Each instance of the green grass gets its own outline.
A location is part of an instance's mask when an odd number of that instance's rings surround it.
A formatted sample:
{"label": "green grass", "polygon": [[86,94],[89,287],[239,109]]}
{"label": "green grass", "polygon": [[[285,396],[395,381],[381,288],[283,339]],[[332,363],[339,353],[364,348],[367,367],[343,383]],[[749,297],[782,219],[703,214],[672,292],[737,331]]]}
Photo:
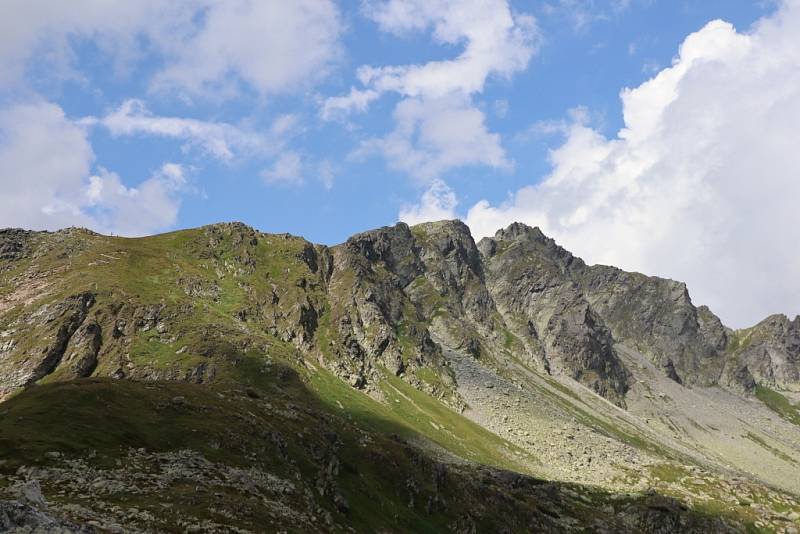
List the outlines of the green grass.
{"label": "green grass", "polygon": [[353,421],[374,431],[398,433],[408,438],[423,438],[462,458],[487,465],[511,469],[522,472],[530,472],[530,465],[537,460],[524,451],[450,409],[434,398],[414,388],[402,380],[388,373],[381,387],[385,402],[378,402],[367,395],[350,387],[324,369],[319,368],[308,374],[309,385],[328,408],[344,414]]}
{"label": "green grass", "polygon": [[431,397],[419,391],[400,379],[389,376],[381,386],[393,416],[412,430],[424,436],[460,457],[480,463],[525,472],[530,470],[529,464],[516,458],[532,462],[537,461],[531,455],[450,409]]}
{"label": "green grass", "polygon": [[763,402],[766,406],[786,420],[796,425],[800,425],[800,406],[796,404],[792,404],[787,398],[776,391],[761,385],[756,385],[756,397]]}
{"label": "green grass", "polygon": [[[362,532],[382,531],[435,533],[449,531],[469,514],[479,532],[496,532],[505,524],[522,533],[550,520],[542,510],[565,510],[588,523],[601,516],[612,525],[616,519],[597,508],[597,503],[612,503],[643,510],[646,504],[630,496],[621,501],[601,490],[574,485],[564,486],[517,475],[514,485],[501,485],[487,472],[470,465],[446,467],[446,474],[437,482],[441,467],[429,452],[406,443],[409,438],[426,438],[490,465],[513,465],[504,454],[514,448],[396,378],[389,378],[386,387],[388,407],[345,385],[323,370],[299,374],[277,363],[249,389],[237,383],[202,385],[172,382],[144,382],[89,379],[34,386],[0,405],[0,479],[15,472],[20,465],[55,465],[44,453],[59,450],[67,459],[97,453],[89,462],[93,469],[115,469],[132,448],[145,448],[149,453],[192,449],[218,465],[253,467],[293,482],[299,490],[282,497],[282,502],[293,509],[306,510],[309,498],[334,517],[338,524]],[[300,526],[271,516],[269,508],[231,488],[213,487],[200,491],[192,480],[175,479],[157,492],[92,497],[91,505],[101,500],[124,509],[134,506],[160,518],[163,531],[182,531],[178,518],[191,515],[200,519],[216,519],[213,508],[239,510],[242,503],[248,503],[249,513],[228,521],[229,525],[254,531],[269,527],[296,532]],[[348,502],[350,510],[345,516],[335,510],[331,493],[320,493],[317,481],[333,450],[341,463],[334,482]],[[81,498],[59,493],[59,480],[42,481],[47,498],[60,504],[81,503]],[[285,443],[286,458],[282,456],[272,437],[277,433]],[[440,423],[441,431],[429,425],[434,420]],[[250,375],[257,370],[247,367],[242,372]]]}
{"label": "green grass", "polygon": [[683,478],[691,474],[682,467],[669,463],[661,463],[649,467],[650,475],[664,482],[671,483],[679,482]]}
{"label": "green grass", "polygon": [[[366,455],[359,442],[362,435],[342,416],[329,415],[289,369],[282,367],[263,379],[255,394],[227,385],[208,386],[179,383],[146,383],[89,379],[33,387],[3,404],[0,422],[0,472],[11,473],[20,465],[47,464],[44,453],[58,450],[69,458],[97,452],[93,464],[100,468],[111,468],[132,448],[144,448],[150,452],[192,449],[214,462],[241,467],[257,466],[283,478],[294,481],[296,469],[311,489],[321,467],[312,452],[325,450],[325,432],[336,432],[342,441],[340,486],[352,509],[347,522],[360,531],[370,530],[369,525],[385,525],[400,531],[437,532],[445,528],[443,515],[428,515],[406,508],[405,477],[416,477],[421,491],[429,490],[431,476],[420,472],[433,467],[430,461],[421,464],[401,451],[408,446],[376,434],[369,439],[378,453]],[[233,507],[243,496],[218,490],[207,496],[217,502],[188,504],[187,488],[178,481],[157,495],[130,495],[118,504],[125,506],[135,505],[164,516],[160,502],[173,502],[176,510],[212,519],[209,509],[212,505]],[[277,431],[285,440],[291,464],[281,457],[270,437]],[[264,508],[254,516],[255,525],[274,524]],[[285,497],[288,505],[299,508],[304,506],[302,493]],[[336,514],[330,499],[317,495],[318,501]]]}
{"label": "green grass", "polygon": [[[0,274],[0,292],[15,291],[7,282],[23,268],[38,272],[37,278],[50,283],[45,289],[34,292],[35,299],[4,314],[3,324],[26,319],[30,314],[46,305],[58,305],[72,296],[89,291],[96,297],[88,317],[102,328],[103,346],[95,373],[104,377],[113,374],[128,357],[136,366],[134,374],[152,370],[167,370],[180,376],[206,362],[224,373],[231,367],[226,363],[250,347],[265,347],[281,343],[271,333],[285,331],[288,326],[295,325],[300,303],[325,310],[321,273],[312,271],[307,262],[310,244],[301,238],[260,234],[242,226],[220,225],[134,239],[103,236],[81,232],[35,235],[36,260],[24,259]],[[13,357],[25,362],[29,354],[39,353],[61,323],[57,321],[15,332],[17,346]],[[138,322],[145,309],[161,308],[159,320],[167,329],[163,336],[153,328],[143,333]],[[125,324],[125,335],[119,339],[111,335],[119,321]],[[57,371],[50,380],[63,379]]]}
{"label": "green grass", "polygon": [[743,329],[734,331],[729,340],[726,348],[726,352],[733,353],[741,352],[750,347],[753,341],[753,329]]}
{"label": "green grass", "polygon": [[422,367],[414,370],[414,375],[420,380],[430,387],[435,392],[443,392],[449,389],[437,372],[428,367]]}
{"label": "green grass", "polygon": [[791,464],[798,465],[798,461],[782,451],[766,443],[763,439],[756,435],[750,432],[748,432],[745,437],[750,440],[767,450],[777,457]]}
{"label": "green grass", "polygon": [[510,350],[514,347],[516,341],[516,337],[507,329],[503,328],[502,330],[503,336],[503,344],[505,349]]}

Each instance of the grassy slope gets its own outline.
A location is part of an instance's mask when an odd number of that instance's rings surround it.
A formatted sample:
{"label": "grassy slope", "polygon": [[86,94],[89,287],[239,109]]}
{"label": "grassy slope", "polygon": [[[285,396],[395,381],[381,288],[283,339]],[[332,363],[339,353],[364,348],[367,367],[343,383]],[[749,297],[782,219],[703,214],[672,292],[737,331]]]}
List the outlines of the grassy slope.
{"label": "grassy slope", "polygon": [[[256,245],[233,243],[236,232],[221,235],[216,246],[211,248],[202,228],[137,239],[115,238],[82,233],[51,236],[47,245],[41,248],[35,260],[26,259],[0,275],[0,294],[15,291],[14,276],[27,272],[31,278],[45,278],[53,283],[29,306],[17,306],[0,319],[0,328],[48,303],[57,303],[73,295],[88,291],[96,295],[93,317],[103,329],[105,343],[112,342],[108,334],[113,330],[115,317],[143,306],[162,307],[169,330],[169,340],[161,340],[154,330],[136,332],[129,347],[123,351],[129,353],[134,363],[152,367],[188,369],[207,360],[208,352],[216,352],[209,338],[215,338],[239,348],[225,347],[233,353],[248,345],[269,346],[275,351],[285,353],[283,345],[259,327],[249,328],[258,318],[236,319],[236,313],[272,298],[272,287],[278,287],[283,308],[288,310],[307,293],[298,287],[301,279],[315,277],[298,257],[307,244],[303,239],[278,236],[262,236]],[[19,329],[18,346],[35,345],[38,332],[33,329],[27,339],[25,329]],[[116,361],[101,358],[96,374],[111,374]],[[242,260],[253,261],[259,269],[242,266]]]}
{"label": "grassy slope", "polygon": [[[96,451],[95,465],[110,467],[131,447],[157,451],[192,449],[214,462],[243,467],[256,466],[284,479],[293,480],[295,463],[306,486],[313,487],[320,467],[312,452],[325,450],[324,432],[335,432],[342,441],[340,456],[343,467],[339,482],[352,510],[347,519],[356,529],[365,530],[368,525],[381,524],[404,530],[434,532],[443,528],[446,517],[411,513],[405,509],[404,476],[418,479],[420,485],[432,478],[419,473],[431,466],[412,465],[402,443],[377,435],[369,439],[377,454],[365,454],[360,442],[361,434],[357,426],[331,414],[293,377],[279,381],[276,372],[274,385],[257,390],[259,398],[250,397],[245,391],[221,386],[202,386],[180,383],[160,383],[146,384],[129,381],[112,382],[105,379],[91,379],[34,387],[4,404],[0,432],[0,447],[4,461],[1,471],[11,475],[19,465],[46,464],[44,452],[61,451],[69,458]],[[176,509],[202,518],[215,499],[199,504],[188,499],[181,484],[175,484],[160,495],[132,496],[140,509],[149,509],[160,515],[165,513],[157,505],[163,502],[173,503]],[[243,528],[270,524],[277,527],[263,509],[257,516],[232,523]],[[271,437],[276,430],[285,438],[290,462],[280,455]],[[288,505],[301,510],[305,505],[301,493],[286,497]],[[331,499],[319,499],[325,508],[336,513]],[[222,496],[222,505],[238,497],[232,494]],[[177,395],[186,400],[181,405],[171,402]],[[361,425],[370,428],[364,417]],[[383,423],[384,428],[391,428],[391,423]]]}
{"label": "grassy slope", "polygon": [[[285,494],[282,503],[296,510],[307,510],[309,495],[335,518],[334,530],[350,528],[363,532],[385,529],[404,532],[443,532],[469,517],[479,531],[497,531],[503,525],[512,525],[512,531],[522,532],[548,525],[554,529],[554,519],[566,512],[586,527],[596,518],[621,528],[614,510],[650,510],[656,506],[650,497],[616,496],[597,489],[570,485],[555,485],[515,475],[499,479],[473,466],[451,467],[441,482],[437,482],[438,463],[397,436],[414,436],[414,431],[381,405],[358,392],[341,388],[330,375],[320,374],[326,385],[316,384],[314,389],[329,394],[321,399],[292,370],[277,365],[251,390],[231,384],[199,385],[174,382],[147,383],[96,378],[34,386],[2,404],[0,424],[0,481],[9,479],[20,465],[57,467],[64,460],[50,461],[44,453],[59,450],[67,459],[92,455],[91,468],[110,469],[124,461],[130,448],[143,448],[150,452],[194,449],[213,462],[246,468],[253,467],[294,483],[299,490]],[[58,482],[46,482],[43,487],[51,503],[91,506],[101,499],[123,508],[135,507],[159,517],[161,530],[181,530],[180,516],[221,521],[216,509],[236,509],[248,496],[228,488],[197,492],[194,481],[177,479],[156,493],[125,493],[85,498],[61,493]],[[251,503],[248,515],[225,520],[226,525],[249,529],[286,529],[292,532],[308,528],[274,516],[269,507]],[[341,463],[335,483],[349,504],[349,512],[338,512],[331,494],[319,494],[317,480],[333,450]],[[276,432],[285,442],[285,455],[275,443]],[[704,520],[702,514],[686,513],[686,521]],[[486,431],[472,429],[466,431],[472,440]],[[330,435],[339,443],[332,450]],[[414,403],[436,401],[414,398]],[[497,480],[515,480],[510,485]]]}
{"label": "grassy slope", "polygon": [[[169,332],[171,339],[166,343],[154,328],[133,336],[129,354],[134,365],[187,368],[210,360],[204,355],[210,352],[226,353],[227,358],[214,360],[220,371],[216,381],[257,385],[262,368],[274,361],[297,362],[300,357],[295,348],[264,331],[255,317],[251,322],[234,320],[235,313],[253,303],[270,299],[277,286],[283,313],[308,295],[321,299],[319,290],[300,290],[300,284],[308,287],[317,282],[316,277],[299,258],[307,243],[301,239],[276,235],[258,235],[257,244],[235,242],[237,231],[215,237],[219,241],[212,250],[207,247],[203,228],[135,239],[115,238],[82,233],[67,236],[37,258],[34,267],[41,274],[68,266],[67,271],[58,273],[58,285],[26,309],[34,309],[48,302],[57,302],[71,295],[88,290],[97,294],[96,310],[106,306],[163,304],[170,316]],[[454,453],[492,465],[521,469],[524,463],[511,459],[512,446],[399,380],[393,378],[384,389],[391,402],[380,404],[357,392],[321,368],[311,375],[311,386],[331,405],[337,399],[355,416],[379,416],[419,433]],[[188,280],[199,289],[219,286],[219,297],[188,295],[184,288]],[[320,320],[323,347],[330,342],[327,313]],[[111,374],[111,366],[101,357],[96,375]],[[23,262],[14,271],[5,273],[6,280],[32,266],[30,262]],[[104,332],[113,330],[112,317],[98,317]],[[243,256],[253,261],[257,268],[242,269]],[[58,373],[44,379],[44,383],[59,379]],[[434,373],[427,377],[429,381],[438,378]],[[66,250],[76,251],[67,257]]]}
{"label": "grassy slope", "polygon": [[788,421],[796,425],[800,425],[800,405],[791,403],[787,398],[778,392],[771,389],[765,386],[756,385],[756,397],[763,402],[766,406]]}

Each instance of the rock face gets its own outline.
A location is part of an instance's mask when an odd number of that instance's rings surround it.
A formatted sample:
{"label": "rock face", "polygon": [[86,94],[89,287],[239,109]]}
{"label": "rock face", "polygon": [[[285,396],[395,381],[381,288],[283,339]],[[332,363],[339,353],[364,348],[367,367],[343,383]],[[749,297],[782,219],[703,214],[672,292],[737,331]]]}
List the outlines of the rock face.
{"label": "rock face", "polygon": [[[34,383],[45,376],[51,374],[61,363],[75,333],[81,328],[89,310],[95,302],[94,295],[88,292],[72,296],[53,305],[42,306],[28,317],[26,327],[36,329],[36,336],[28,343],[19,345],[8,342],[4,346],[8,349],[3,354],[7,360],[16,360],[17,365],[6,365],[0,371],[0,397],[4,391]],[[93,364],[99,344],[99,340],[89,341],[90,337],[99,335],[95,324],[95,328],[86,327],[74,342],[73,352],[70,356],[76,371],[81,370],[84,377]]]}
{"label": "rock face", "polygon": [[413,233],[420,248],[420,259],[425,269],[405,290],[429,322],[433,331],[441,337],[447,338],[450,346],[465,349],[474,356],[479,357],[482,350],[490,350],[490,342],[496,327],[497,313],[491,296],[486,285],[482,259],[467,226],[460,221],[443,221],[421,224],[413,228]]}
{"label": "rock face", "polygon": [[596,376],[607,377],[607,385],[591,376],[589,385],[601,393],[606,388],[621,396],[625,390],[625,375],[613,352],[613,343],[623,343],[648,356],[669,377],[679,383],[702,385],[723,384],[748,389],[748,381],[740,366],[735,372],[724,372],[730,366],[725,354],[730,332],[706,306],[694,307],[685,284],[601,265],[589,266],[542,234],[540,229],[513,223],[490,239],[483,239],[479,245],[484,254],[495,301],[503,304],[506,314],[526,315],[536,333],[544,333],[545,347],[558,348],[560,339],[574,340],[583,338],[583,351],[573,344],[566,353],[585,355],[576,361],[566,361],[561,357],[556,365],[568,370],[577,380],[582,368],[597,369]]}
{"label": "rock face", "polygon": [[420,250],[407,224],[399,224],[390,228],[383,228],[353,236],[347,242],[332,249],[332,269],[328,284],[328,296],[331,308],[331,320],[335,330],[342,342],[337,352],[347,358],[338,358],[340,366],[350,366],[353,372],[350,379],[354,385],[363,386],[376,365],[382,365],[397,376],[417,367],[436,364],[440,358],[440,350],[432,341],[417,309],[403,289],[423,273],[424,267],[419,256]]}
{"label": "rock face", "polygon": [[17,260],[24,256],[26,251],[28,240],[35,233],[18,229],[0,229],[0,261],[4,260],[6,261]]}
{"label": "rock face", "polygon": [[738,370],[745,369],[753,381],[777,389],[800,391],[800,315],[793,320],[783,315],[773,315],[751,328],[738,331],[732,335],[732,342],[729,347],[729,352],[733,354],[732,367]]}
{"label": "rock face", "polygon": [[494,300],[509,329],[521,339],[533,354],[539,354],[546,370],[564,372],[606,398],[620,403],[626,391],[628,376],[614,349],[611,332],[587,300],[584,290],[572,274],[584,268],[583,262],[559,247],[535,228],[514,224],[496,234],[494,238],[481,240],[480,247],[487,266],[487,284]]}
{"label": "rock face", "polygon": [[674,372],[676,381],[692,384],[710,385],[719,382],[722,365],[719,356],[726,347],[727,335],[718,318],[706,308],[698,309],[692,303],[685,284],[655,277],[650,277],[635,273],[628,273],[612,267],[593,266],[584,268],[581,274],[588,299],[610,327],[615,339],[628,344],[647,355],[669,375]]}

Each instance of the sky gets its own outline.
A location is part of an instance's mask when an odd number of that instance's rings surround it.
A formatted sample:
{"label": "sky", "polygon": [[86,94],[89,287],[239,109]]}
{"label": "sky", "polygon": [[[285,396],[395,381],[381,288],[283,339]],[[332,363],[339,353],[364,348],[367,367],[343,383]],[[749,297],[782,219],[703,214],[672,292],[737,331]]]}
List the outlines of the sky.
{"label": "sky", "polygon": [[53,230],[74,225],[116,235],[139,236],[222,221],[241,221],[267,232],[289,232],[319,243],[336,244],[356,232],[394,223],[461,218],[478,240],[515,221],[537,226],[584,260],[686,281],[695,304],[708,304],[730,327],[748,327],[772,313],[798,314],[800,303],[800,0],[209,0],[110,2],[99,0],[5,0],[0,35],[0,226]]}

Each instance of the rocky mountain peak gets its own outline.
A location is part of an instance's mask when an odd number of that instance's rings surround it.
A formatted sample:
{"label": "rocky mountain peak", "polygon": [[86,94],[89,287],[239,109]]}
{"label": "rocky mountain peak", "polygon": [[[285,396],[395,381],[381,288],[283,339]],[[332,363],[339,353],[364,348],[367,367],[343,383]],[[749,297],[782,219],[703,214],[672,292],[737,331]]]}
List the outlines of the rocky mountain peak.
{"label": "rocky mountain peak", "polygon": [[419,224],[413,227],[412,231],[421,249],[424,262],[436,261],[438,267],[445,267],[453,275],[459,277],[463,275],[462,269],[465,268],[481,279],[483,270],[480,254],[468,227],[462,222],[458,220],[453,220]]}
{"label": "rocky mountain peak", "polygon": [[34,233],[26,230],[7,228],[9,229],[0,229],[0,260],[16,260],[24,254],[27,241]]}
{"label": "rocky mountain peak", "polygon": [[361,258],[371,263],[384,263],[389,270],[399,276],[403,285],[408,283],[419,275],[422,267],[418,259],[418,252],[414,238],[408,225],[400,222],[393,226],[387,226],[353,235],[342,245],[335,248],[346,249],[348,254]]}
{"label": "rocky mountain peak", "polygon": [[552,238],[545,235],[539,227],[531,227],[516,221],[504,229],[498,230],[493,238],[483,238],[479,244],[479,249],[485,257],[490,258],[495,255],[509,253],[513,250],[513,257],[519,259],[525,257],[530,258],[535,257],[537,262],[544,261],[557,265],[562,269],[567,268],[580,268],[584,266],[583,261],[561,246]]}
{"label": "rocky mountain peak", "polygon": [[545,242],[545,241],[552,240],[545,235],[538,226],[532,227],[520,222],[515,222],[503,229],[501,229],[496,232],[494,238],[499,241],[510,240],[516,240],[520,238],[529,239]]}

